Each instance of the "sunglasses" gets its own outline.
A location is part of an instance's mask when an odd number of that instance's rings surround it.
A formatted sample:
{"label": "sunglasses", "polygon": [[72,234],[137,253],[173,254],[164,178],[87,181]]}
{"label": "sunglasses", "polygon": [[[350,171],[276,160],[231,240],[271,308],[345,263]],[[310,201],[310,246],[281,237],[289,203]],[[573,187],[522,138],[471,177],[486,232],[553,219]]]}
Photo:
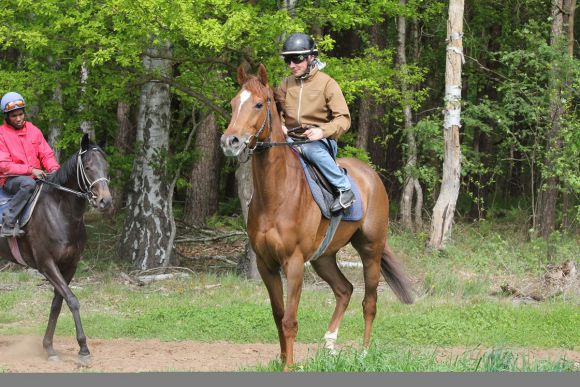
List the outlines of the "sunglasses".
{"label": "sunglasses", "polygon": [[12,101],[6,104],[5,106],[5,110],[12,110],[16,108],[24,108],[25,106],[25,102],[22,100],[15,100],[17,101]]}
{"label": "sunglasses", "polygon": [[285,63],[289,65],[291,62],[295,64],[299,64],[306,60],[307,56],[308,55],[304,55],[300,54],[302,55],[298,55],[284,56],[283,58],[285,62]]}

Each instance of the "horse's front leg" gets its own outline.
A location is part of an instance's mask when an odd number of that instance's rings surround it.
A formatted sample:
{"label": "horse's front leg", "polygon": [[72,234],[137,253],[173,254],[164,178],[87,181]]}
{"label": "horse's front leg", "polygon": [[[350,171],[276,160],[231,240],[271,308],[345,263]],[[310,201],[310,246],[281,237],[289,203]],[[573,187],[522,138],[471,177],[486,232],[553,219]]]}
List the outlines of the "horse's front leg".
{"label": "horse's front leg", "polygon": [[286,346],[282,326],[282,320],[284,316],[284,307],[283,290],[281,276],[279,271],[280,267],[276,264],[275,267],[268,267],[260,256],[257,256],[257,267],[261,277],[267,289],[269,296],[274,320],[277,327],[281,351],[281,359],[284,364],[286,363],[287,353]]}
{"label": "horse's front leg", "polygon": [[[90,359],[90,353],[86,341],[86,337],[82,325],[80,315],[80,303],[68,285],[72,279],[76,270],[76,265],[69,268],[63,273],[62,273],[52,260],[48,263],[41,268],[40,267],[42,273],[54,287],[56,292],[66,301],[68,306],[72,313],[75,324],[77,341],[79,345],[79,360],[84,363],[88,362]],[[51,308],[51,318],[53,311]]]}
{"label": "horse's front leg", "polygon": [[287,303],[286,308],[282,322],[282,326],[287,353],[287,357],[284,366],[284,371],[288,371],[290,367],[294,364],[294,353],[293,348],[298,329],[297,313],[303,284],[304,266],[303,256],[291,256],[285,263],[283,267],[287,280]]}
{"label": "horse's front leg", "polygon": [[63,297],[55,289],[50,311],[49,319],[46,330],[43,340],[43,346],[48,356],[48,360],[53,361],[58,361],[58,356],[53,347],[53,340],[56,324],[62,307]]}

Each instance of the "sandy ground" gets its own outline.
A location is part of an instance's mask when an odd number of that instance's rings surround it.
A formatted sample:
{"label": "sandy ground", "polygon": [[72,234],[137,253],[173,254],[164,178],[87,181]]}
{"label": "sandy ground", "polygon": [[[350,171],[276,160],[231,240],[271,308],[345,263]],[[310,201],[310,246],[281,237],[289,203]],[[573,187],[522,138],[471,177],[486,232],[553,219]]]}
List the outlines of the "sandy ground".
{"label": "sandy ground", "polygon": [[[77,359],[78,345],[73,338],[55,337],[55,349],[60,357],[59,361],[48,361],[42,346],[42,337],[30,336],[0,336],[0,371],[17,373],[40,372],[156,372],[183,371],[237,371],[260,364],[266,364],[279,356],[279,348],[277,344],[244,344],[220,342],[216,343],[209,343],[189,341],[171,342],[164,342],[157,340],[145,340],[141,341],[122,339],[107,340],[95,339],[87,340],[92,357],[89,365],[81,365]],[[316,345],[298,344],[294,347],[296,360],[300,361],[316,351]]]}
{"label": "sandy ground", "polygon": [[[113,340],[89,339],[89,347],[93,355],[89,365],[80,364],[77,359],[78,346],[74,338],[60,337],[55,338],[55,348],[61,360],[55,362],[46,360],[46,356],[41,343],[43,338],[34,336],[0,336],[0,371],[18,373],[45,373],[56,372],[60,373],[81,372],[109,372],[113,373],[199,371],[207,372],[222,371],[238,371],[250,368],[258,364],[265,364],[277,358],[279,351],[278,345],[258,343],[250,344],[241,344],[221,342],[209,343],[189,341],[171,342],[164,342],[157,340],[138,340],[117,339]],[[544,349],[540,350],[524,350],[527,358],[556,360],[563,357],[580,365],[580,352],[560,349]],[[467,356],[480,356],[485,349],[469,350],[462,348],[437,349],[439,359]],[[295,347],[296,361],[301,361],[314,354],[318,347],[314,344],[305,344],[297,343]]]}

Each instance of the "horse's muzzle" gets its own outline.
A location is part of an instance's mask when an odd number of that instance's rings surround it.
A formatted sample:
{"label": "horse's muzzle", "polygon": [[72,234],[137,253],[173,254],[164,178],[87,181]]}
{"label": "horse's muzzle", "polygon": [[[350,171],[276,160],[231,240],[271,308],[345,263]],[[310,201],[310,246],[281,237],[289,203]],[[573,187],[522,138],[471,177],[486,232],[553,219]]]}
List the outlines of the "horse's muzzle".
{"label": "horse's muzzle", "polygon": [[90,203],[92,206],[100,211],[103,211],[109,209],[112,205],[112,198],[110,194],[109,192],[109,194],[99,195],[91,199],[90,198]]}
{"label": "horse's muzzle", "polygon": [[236,157],[246,148],[247,144],[246,145],[247,136],[239,137],[235,135],[231,135],[223,134],[221,137],[221,147],[224,154],[229,157]]}

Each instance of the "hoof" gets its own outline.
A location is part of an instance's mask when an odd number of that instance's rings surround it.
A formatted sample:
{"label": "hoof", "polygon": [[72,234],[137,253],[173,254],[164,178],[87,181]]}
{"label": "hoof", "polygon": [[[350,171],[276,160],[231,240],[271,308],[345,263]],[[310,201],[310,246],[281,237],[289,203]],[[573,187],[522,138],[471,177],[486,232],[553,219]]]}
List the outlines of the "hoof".
{"label": "hoof", "polygon": [[331,347],[326,347],[324,348],[326,352],[326,353],[330,354],[328,355],[336,356],[338,352],[337,351],[334,347],[330,348]]}
{"label": "hoof", "polygon": [[91,362],[91,355],[89,354],[85,355],[79,355],[78,358],[78,362],[80,366],[89,366]]}
{"label": "hoof", "polygon": [[59,356],[55,354],[56,355],[49,355],[47,360],[50,362],[56,362],[60,361]]}

